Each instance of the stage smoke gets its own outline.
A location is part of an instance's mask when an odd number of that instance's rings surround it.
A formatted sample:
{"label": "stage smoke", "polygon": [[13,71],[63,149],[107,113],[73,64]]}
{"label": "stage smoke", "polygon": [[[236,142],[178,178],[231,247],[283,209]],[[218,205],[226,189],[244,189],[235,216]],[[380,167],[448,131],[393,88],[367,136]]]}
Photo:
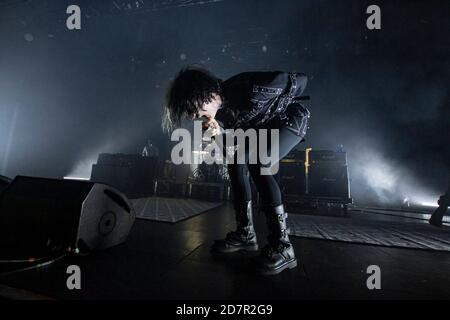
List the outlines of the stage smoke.
{"label": "stage smoke", "polygon": [[84,153],[80,160],[75,163],[70,171],[63,176],[79,179],[90,179],[92,169],[92,165],[96,163],[98,158],[99,154],[104,153],[123,153],[127,148],[130,143],[133,139],[133,137],[122,137],[120,138],[116,137],[115,139],[107,141],[95,148],[90,148],[89,151]]}
{"label": "stage smoke", "polygon": [[372,149],[367,148],[364,150],[360,150],[359,156],[353,157],[352,164],[353,181],[352,185],[354,193],[360,202],[365,203],[367,202],[401,206],[404,202],[406,198],[409,203],[419,204],[417,205],[435,203],[439,197],[439,191],[433,190],[421,183],[417,177],[403,166],[385,155]]}

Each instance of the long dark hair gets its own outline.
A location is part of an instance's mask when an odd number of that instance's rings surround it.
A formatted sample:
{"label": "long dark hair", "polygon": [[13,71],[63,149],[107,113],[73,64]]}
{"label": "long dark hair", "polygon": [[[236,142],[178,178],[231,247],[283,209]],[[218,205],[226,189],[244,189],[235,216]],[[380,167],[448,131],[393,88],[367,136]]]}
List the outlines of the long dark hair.
{"label": "long dark hair", "polygon": [[169,132],[180,126],[183,120],[194,118],[203,104],[211,102],[214,94],[221,95],[221,80],[203,68],[195,66],[187,66],[180,71],[167,89],[163,113],[162,126],[164,131]]}

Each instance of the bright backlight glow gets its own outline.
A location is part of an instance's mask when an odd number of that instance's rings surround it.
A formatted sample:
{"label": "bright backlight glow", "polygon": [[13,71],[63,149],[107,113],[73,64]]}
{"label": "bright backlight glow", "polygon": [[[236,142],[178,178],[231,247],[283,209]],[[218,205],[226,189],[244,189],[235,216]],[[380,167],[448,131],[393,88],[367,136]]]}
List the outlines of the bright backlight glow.
{"label": "bright backlight glow", "polygon": [[422,206],[435,207],[439,207],[437,203],[426,202],[422,202],[421,204]]}
{"label": "bright backlight glow", "polygon": [[78,180],[87,181],[91,180],[89,178],[75,177],[66,176],[65,178],[64,176],[64,180]]}

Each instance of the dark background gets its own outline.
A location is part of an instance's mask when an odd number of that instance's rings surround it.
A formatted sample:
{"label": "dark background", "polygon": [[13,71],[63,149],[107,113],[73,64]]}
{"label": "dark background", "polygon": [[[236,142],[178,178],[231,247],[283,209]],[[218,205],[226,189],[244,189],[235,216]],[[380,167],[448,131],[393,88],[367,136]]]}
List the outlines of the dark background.
{"label": "dark background", "polygon": [[[446,189],[450,162],[450,94],[448,88],[450,82],[449,1],[388,1],[248,0],[198,1],[192,0],[86,1],[48,1],[0,0],[0,174],[11,176],[19,174],[52,177],[72,175],[89,177],[91,165],[100,152],[139,153],[147,138],[152,138],[165,155],[169,150],[169,136],[162,134],[160,117],[165,88],[178,70],[186,64],[199,63],[223,78],[248,70],[280,70],[305,72],[311,78],[305,94],[311,96],[311,126],[305,146],[317,149],[334,149],[341,143],[348,152],[353,195],[356,201],[376,200],[392,202],[406,196],[417,201],[434,201]],[[66,7],[77,3],[82,9],[82,30],[70,32],[66,27]],[[380,5],[382,15],[382,30],[371,31],[366,28],[366,8],[372,4]]]}

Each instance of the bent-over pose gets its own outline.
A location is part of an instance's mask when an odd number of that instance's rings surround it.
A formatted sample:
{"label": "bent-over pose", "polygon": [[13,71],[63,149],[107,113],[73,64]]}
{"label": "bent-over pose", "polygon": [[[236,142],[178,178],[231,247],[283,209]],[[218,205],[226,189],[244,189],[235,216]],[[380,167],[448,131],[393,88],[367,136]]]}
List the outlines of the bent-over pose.
{"label": "bent-over pose", "polygon": [[[223,81],[205,70],[195,67],[187,67],[180,71],[167,91],[166,102],[164,109],[164,127],[169,130],[179,127],[184,119],[204,118],[204,127],[209,127],[217,133],[221,129],[261,129],[279,129],[279,156],[278,161],[288,154],[296,145],[304,139],[310,114],[308,110],[299,103],[299,98],[307,83],[307,76],[301,73],[271,72],[245,72]],[[251,190],[247,168],[259,192],[269,231],[268,242],[257,259],[257,271],[263,274],[276,274],[288,268],[296,268],[297,262],[293,248],[288,236],[286,222],[287,214],[284,209],[279,185],[273,175],[262,174],[261,169],[264,165],[258,160],[256,164],[251,162],[227,164],[231,183],[236,219],[236,230],[227,234],[224,239],[216,240],[213,246],[214,252],[229,253],[243,250],[248,251],[258,251],[258,243],[253,224]]]}

